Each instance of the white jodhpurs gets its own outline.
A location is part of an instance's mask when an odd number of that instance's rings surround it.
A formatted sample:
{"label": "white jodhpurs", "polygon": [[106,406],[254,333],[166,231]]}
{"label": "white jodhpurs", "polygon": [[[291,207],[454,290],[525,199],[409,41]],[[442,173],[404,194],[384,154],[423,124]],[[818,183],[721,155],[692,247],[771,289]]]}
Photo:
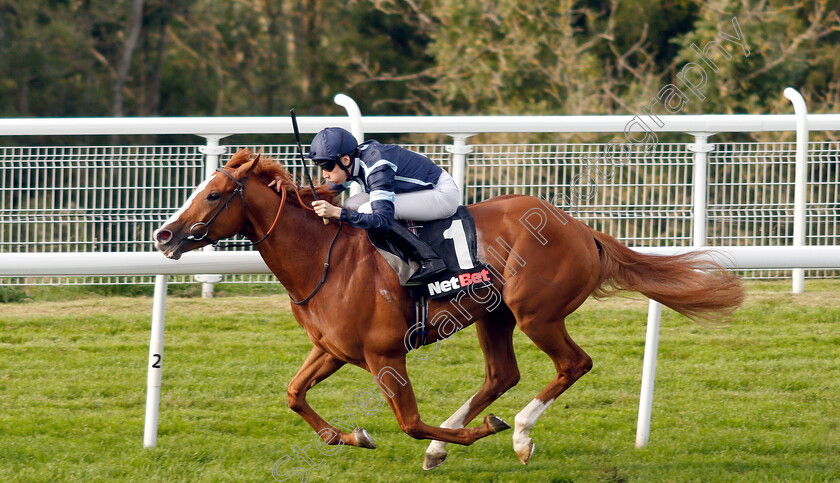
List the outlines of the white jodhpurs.
{"label": "white jodhpurs", "polygon": [[[447,172],[443,171],[436,185],[431,189],[396,194],[394,204],[396,219],[400,219],[420,221],[429,221],[448,217],[454,214],[459,204],[460,198],[460,193],[456,184]],[[347,199],[343,205],[346,208],[363,213],[372,213],[369,193],[360,193]]]}

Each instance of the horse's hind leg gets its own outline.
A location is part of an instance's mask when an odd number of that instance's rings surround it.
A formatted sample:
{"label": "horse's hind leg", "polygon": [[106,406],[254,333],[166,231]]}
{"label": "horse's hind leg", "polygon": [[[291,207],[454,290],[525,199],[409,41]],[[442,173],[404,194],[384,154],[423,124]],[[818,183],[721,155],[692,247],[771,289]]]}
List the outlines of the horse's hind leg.
{"label": "horse's hind leg", "polygon": [[367,354],[366,361],[369,370],[383,393],[393,412],[402,430],[410,436],[416,439],[430,439],[466,445],[470,445],[477,440],[506,429],[510,427],[507,423],[492,415],[485,417],[483,424],[477,427],[452,429],[432,426],[425,423],[421,420],[414,393],[406,371],[405,354],[389,357],[371,354]]}
{"label": "horse's hind leg", "polygon": [[521,411],[516,415],[513,442],[514,450],[522,463],[527,465],[534,450],[534,444],[529,434],[539,418],[558,396],[592,368],[592,359],[567,335],[564,320],[546,321],[538,316],[518,320],[519,328],[542,350],[552,359],[557,371],[555,378]]}
{"label": "horse's hind leg", "polygon": [[[489,321],[483,320],[476,323],[477,334],[485,359],[485,380],[478,392],[474,395],[449,418],[441,424],[441,428],[462,428],[471,421],[506,391],[516,385],[520,376],[513,348],[512,337],[515,321],[509,311],[505,308],[506,316]],[[444,441],[433,441],[426,450],[423,467],[427,471],[443,463],[447,454]]]}
{"label": "horse's hind leg", "polygon": [[375,444],[367,431],[358,428],[351,434],[345,433],[326,422],[320,415],[315,412],[305,399],[306,392],[316,384],[335,372],[346,363],[341,361],[317,347],[313,347],[304,363],[290,382],[287,389],[289,407],[299,414],[319,435],[328,444],[344,444],[374,449]]}

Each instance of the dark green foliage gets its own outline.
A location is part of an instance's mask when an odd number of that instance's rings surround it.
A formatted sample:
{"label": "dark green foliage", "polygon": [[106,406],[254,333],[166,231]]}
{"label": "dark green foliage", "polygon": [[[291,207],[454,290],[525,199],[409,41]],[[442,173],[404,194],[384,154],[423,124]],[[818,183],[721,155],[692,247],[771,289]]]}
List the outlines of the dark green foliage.
{"label": "dark green foliage", "polygon": [[20,302],[26,299],[27,296],[25,291],[23,288],[14,286],[0,286],[0,303]]}
{"label": "dark green foliage", "polygon": [[[689,47],[719,40],[733,56],[707,81],[705,102],[690,103],[683,112],[788,113],[792,109],[781,93],[785,86],[798,87],[808,99],[810,112],[831,112],[840,107],[838,1],[804,1],[792,6],[763,1],[751,6],[735,0],[711,3],[688,0],[582,0],[517,0],[445,2],[440,0],[355,0],[347,2],[268,0],[260,2],[199,0],[145,0],[141,32],[123,88],[124,116],[283,115],[294,105],[302,114],[325,115],[342,113],[331,101],[334,94],[342,91],[356,98],[366,114],[585,114],[638,112],[665,85],[673,82],[685,63],[698,60]],[[4,0],[0,6],[0,114],[8,117],[99,116],[112,114],[117,65],[124,54],[132,0],[71,2],[44,0]],[[750,56],[717,38],[718,32],[732,33],[732,19],[736,17],[750,47]]]}

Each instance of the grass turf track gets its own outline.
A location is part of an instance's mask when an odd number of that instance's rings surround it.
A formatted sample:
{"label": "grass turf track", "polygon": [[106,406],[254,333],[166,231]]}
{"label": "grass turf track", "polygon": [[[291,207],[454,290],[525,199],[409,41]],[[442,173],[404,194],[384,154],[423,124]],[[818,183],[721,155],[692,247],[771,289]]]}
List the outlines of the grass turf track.
{"label": "grass turf track", "polygon": [[[242,296],[243,288],[226,286],[227,295],[211,300],[171,296],[167,304],[166,343],[158,447],[150,450],[142,447],[151,298],[42,290],[25,302],[0,304],[0,481],[274,481],[271,468],[281,457],[291,456],[278,475],[300,465],[310,481],[532,481],[536,482],[637,481],[840,481],[840,281],[808,281],[806,295],[790,295],[788,282],[750,282],[748,301],[727,327],[709,330],[665,309],[662,328],[650,445],[639,451],[634,446],[647,303],[639,298],[590,301],[566,321],[572,336],[593,358],[596,367],[550,407],[531,434],[537,446],[531,463],[523,468],[512,451],[511,430],[482,440],[468,448],[450,444],[448,462],[429,473],[420,469],[427,442],[414,440],[401,432],[387,406],[374,415],[355,414],[359,423],[370,432],[379,446],[375,451],[345,447],[326,457],[313,448],[315,433],[286,406],[285,387],[311,347],[304,332],[290,316],[286,295],[264,295],[279,288],[260,289],[260,296]],[[444,342],[434,359],[410,362],[409,369],[424,421],[438,425],[474,393],[483,379],[483,363],[472,326]],[[514,339],[523,380],[487,410],[509,421],[555,375],[550,360],[517,330]],[[359,391],[373,387],[370,375],[355,367],[346,367],[308,393],[312,406],[328,419],[345,419],[345,408]],[[317,469],[296,458],[295,448],[307,445]],[[300,481],[301,471],[287,481]]]}

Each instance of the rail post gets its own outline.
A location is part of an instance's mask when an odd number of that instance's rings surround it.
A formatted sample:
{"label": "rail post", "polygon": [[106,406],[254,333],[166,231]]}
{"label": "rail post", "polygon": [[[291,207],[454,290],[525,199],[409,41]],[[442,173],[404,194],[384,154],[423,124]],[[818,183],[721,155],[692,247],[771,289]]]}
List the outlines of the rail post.
{"label": "rail post", "polygon": [[[795,89],[789,87],[784,90],[784,95],[793,104],[796,120],[796,153],[794,199],[794,221],[793,246],[804,246],[806,235],[806,214],[808,165],[807,167],[809,132],[807,106],[801,94]],[[792,293],[804,293],[804,268],[795,268],[792,272]]]}
{"label": "rail post", "polygon": [[651,421],[655,374],[660,330],[662,305],[654,300],[650,300],[647,324],[643,364],[643,370],[637,427],[636,440],[635,444],[638,449],[648,445]]}
{"label": "rail post", "polygon": [[159,415],[159,408],[162,376],[164,331],[165,321],[166,301],[168,286],[168,275],[156,275],[153,306],[149,352],[149,362],[147,382],[147,394],[144,430],[144,447],[151,448],[156,446]]}
{"label": "rail post", "polygon": [[694,154],[693,167],[693,191],[692,209],[693,221],[692,240],[694,248],[699,248],[705,246],[707,242],[708,224],[707,210],[708,194],[708,153],[715,149],[715,145],[708,143],[708,137],[715,133],[697,132],[692,134],[695,139],[694,143],[688,144],[686,148]]}
{"label": "rail post", "polygon": [[466,185],[466,173],[467,155],[473,152],[473,147],[466,143],[467,138],[476,135],[473,133],[460,133],[458,134],[449,134],[453,139],[453,144],[446,146],[446,150],[452,155],[451,159],[452,169],[452,176],[458,188],[461,195],[461,204],[465,203],[466,197],[465,187]]}
{"label": "rail post", "polygon": [[[220,165],[220,156],[226,152],[227,148],[224,146],[220,146],[220,140],[228,135],[202,135],[206,140],[206,145],[199,147],[199,151],[205,155],[205,179],[213,175],[216,170]],[[223,277],[219,274],[200,274],[193,277],[202,284],[201,293],[203,298],[213,298],[214,292],[214,284],[220,282]],[[211,245],[207,245],[202,250],[206,252],[211,252],[216,249]]]}
{"label": "rail post", "polygon": [[[636,447],[641,448],[647,445],[649,439],[655,379],[656,362],[658,349],[662,307],[658,301],[650,300],[648,314],[642,375],[636,441]],[[704,132],[691,133],[695,137],[695,142],[687,145],[687,149],[694,153],[693,168],[693,195],[692,212],[693,222],[692,241],[695,249],[706,245],[708,229],[707,216],[708,184],[708,153],[714,150],[715,146],[708,143],[708,137],[715,133]]]}
{"label": "rail post", "polygon": [[[350,120],[351,127],[350,131],[359,143],[364,142],[364,131],[362,125],[362,116],[357,103],[350,97],[344,94],[340,93],[334,96],[334,102],[340,106],[344,107]],[[361,187],[357,182],[353,182],[350,188],[349,195],[352,196],[361,192]]]}

